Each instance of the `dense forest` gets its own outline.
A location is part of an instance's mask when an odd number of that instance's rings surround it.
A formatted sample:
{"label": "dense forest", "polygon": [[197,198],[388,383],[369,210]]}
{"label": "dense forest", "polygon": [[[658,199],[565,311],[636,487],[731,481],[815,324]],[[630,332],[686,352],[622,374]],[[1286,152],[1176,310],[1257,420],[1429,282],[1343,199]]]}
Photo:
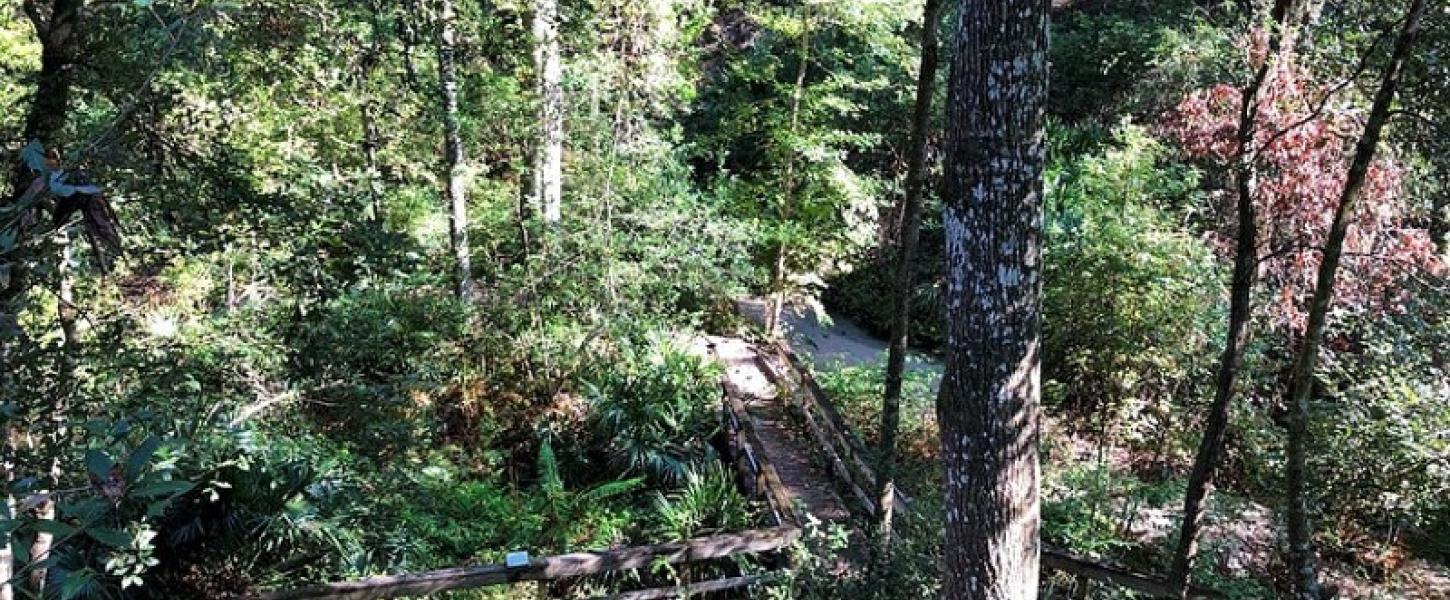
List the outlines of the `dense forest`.
{"label": "dense forest", "polygon": [[1427,0],[0,0],[0,600],[302,598],[983,598],[1450,599],[1450,5]]}

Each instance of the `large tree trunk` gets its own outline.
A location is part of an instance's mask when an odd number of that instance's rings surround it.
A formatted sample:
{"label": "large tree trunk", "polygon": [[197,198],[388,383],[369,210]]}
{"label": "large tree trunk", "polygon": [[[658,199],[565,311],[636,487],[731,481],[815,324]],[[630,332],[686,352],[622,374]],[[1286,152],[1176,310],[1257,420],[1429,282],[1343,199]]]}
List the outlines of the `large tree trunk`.
{"label": "large tree trunk", "polygon": [[471,269],[471,258],[467,228],[467,204],[468,176],[461,134],[458,99],[458,88],[455,59],[455,13],[452,0],[441,0],[440,21],[440,35],[438,49],[440,92],[445,130],[445,152],[448,169],[447,193],[450,209],[450,240],[455,262],[457,293],[460,298],[467,299],[473,297],[474,286]]}
{"label": "large tree trunk", "polygon": [[562,185],[562,165],[564,134],[564,115],[565,105],[562,84],[562,70],[558,34],[558,11],[557,0],[536,0],[533,24],[534,55],[539,101],[539,137],[534,172],[534,196],[539,206],[541,219],[546,223],[556,223],[561,219]]}
{"label": "large tree trunk", "polygon": [[[783,238],[775,248],[770,281],[770,291],[765,324],[768,336],[776,336],[780,331],[780,321],[786,300],[787,259],[788,247]],[[798,64],[792,98],[789,126],[789,132],[794,140],[799,129],[799,116],[805,88],[805,81],[809,65],[811,44],[811,5],[807,0],[802,7],[802,30],[799,45]],[[793,217],[797,189],[796,164],[797,148],[788,148],[783,179],[783,197],[777,214],[782,221],[787,221]]]}
{"label": "large tree trunk", "polygon": [[926,180],[929,126],[938,62],[938,32],[942,0],[926,0],[922,23],[920,68],[918,74],[901,229],[895,260],[894,284],[896,293],[882,409],[877,491],[879,524],[878,563],[884,564],[889,555],[892,536],[895,491],[896,443],[899,426],[902,383],[907,350],[910,319],[910,304],[914,282],[915,255],[919,238],[920,215]]}
{"label": "large tree trunk", "polygon": [[1322,597],[1315,564],[1308,493],[1306,458],[1309,442],[1310,403],[1315,365],[1334,291],[1334,284],[1351,218],[1357,207],[1385,125],[1390,116],[1396,90],[1406,61],[1416,40],[1426,8],[1426,0],[1413,0],[1378,90],[1362,136],[1359,140],[1326,241],[1309,310],[1307,327],[1292,370],[1292,381],[1289,392],[1288,443],[1286,468],[1288,511],[1289,564],[1296,596],[1301,600],[1317,600]]}
{"label": "large tree trunk", "polygon": [[943,199],[946,235],[948,327],[946,366],[938,406],[945,470],[945,567],[942,596],[947,600],[1020,600],[1037,598],[1040,554],[1038,435],[1043,187],[1049,1],[1045,0],[961,0],[946,116]]}
{"label": "large tree trunk", "polygon": [[1298,26],[1303,13],[1304,0],[1276,0],[1271,15],[1274,25],[1270,32],[1269,52],[1241,91],[1241,103],[1235,147],[1234,170],[1237,223],[1237,237],[1231,288],[1229,319],[1225,346],[1221,355],[1216,375],[1214,400],[1208,413],[1185,495],[1183,520],[1168,579],[1183,598],[1187,596],[1197,552],[1197,543],[1216,471],[1222,455],[1238,378],[1249,339],[1252,316],[1252,292],[1256,284],[1258,264],[1258,220],[1255,199],[1257,185],[1256,140],[1262,91],[1276,63],[1292,43],[1292,32],[1285,28]]}

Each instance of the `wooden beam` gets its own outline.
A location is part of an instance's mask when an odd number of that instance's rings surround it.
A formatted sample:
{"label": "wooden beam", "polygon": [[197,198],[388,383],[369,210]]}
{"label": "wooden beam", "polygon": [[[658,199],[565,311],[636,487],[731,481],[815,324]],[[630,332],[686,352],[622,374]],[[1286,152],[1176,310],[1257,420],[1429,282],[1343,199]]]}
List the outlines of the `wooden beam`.
{"label": "wooden beam", "polygon": [[645,568],[660,562],[671,564],[702,561],[739,555],[763,553],[783,549],[798,540],[802,531],[796,527],[775,527],[693,539],[681,542],[577,553],[533,559],[527,567],[511,568],[500,565],[452,568],[422,573],[375,577],[361,580],[323,584],[294,589],[269,592],[253,597],[259,600],[370,600],[428,595],[447,591],[526,581],[549,581],[609,572]]}
{"label": "wooden beam", "polygon": [[[1175,589],[1164,580],[1145,574],[1139,573],[1114,565],[1075,555],[1059,549],[1043,548],[1041,561],[1042,567],[1081,577],[1104,582],[1158,598],[1174,598],[1178,597]],[[1216,600],[1228,597],[1215,590],[1192,585],[1188,597]]]}
{"label": "wooden beam", "polygon": [[592,600],[662,600],[678,598],[687,598],[701,594],[721,592],[746,587],[767,581],[767,577],[756,575],[750,576],[733,577],[681,586],[627,592],[606,596],[597,597]]}

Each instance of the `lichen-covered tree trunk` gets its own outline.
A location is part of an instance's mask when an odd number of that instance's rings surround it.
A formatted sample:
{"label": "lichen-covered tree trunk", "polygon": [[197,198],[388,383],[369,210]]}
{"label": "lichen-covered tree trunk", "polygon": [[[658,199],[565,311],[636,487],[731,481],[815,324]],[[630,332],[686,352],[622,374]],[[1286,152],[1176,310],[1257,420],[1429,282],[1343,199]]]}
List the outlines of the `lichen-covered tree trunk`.
{"label": "lichen-covered tree trunk", "polygon": [[948,331],[946,366],[938,403],[945,471],[945,566],[942,595],[946,600],[1023,600],[1037,597],[1040,556],[1039,466],[1038,462],[1043,185],[1049,1],[1043,0],[961,0],[946,112],[943,196],[946,236]]}
{"label": "lichen-covered tree trunk", "polygon": [[562,166],[564,135],[564,115],[565,105],[562,84],[562,70],[559,44],[557,0],[536,0],[533,24],[534,56],[539,102],[539,136],[533,175],[533,194],[539,207],[541,220],[546,223],[557,223],[562,217]]}
{"label": "lichen-covered tree trunk", "polygon": [[1289,566],[1298,600],[1319,600],[1322,596],[1315,563],[1310,514],[1306,459],[1310,443],[1309,422],[1314,370],[1334,291],[1334,284],[1350,222],[1359,202],[1385,125],[1390,117],[1396,91],[1405,64],[1415,43],[1426,8],[1426,0],[1413,0],[1374,99],[1364,132],[1358,142],[1324,247],[1309,310],[1307,327],[1293,366],[1289,392],[1288,439],[1286,468],[1288,515]]}
{"label": "lichen-covered tree trunk", "polygon": [[1256,164],[1255,148],[1263,88],[1276,62],[1292,41],[1292,33],[1287,27],[1298,27],[1305,0],[1276,0],[1270,14],[1273,25],[1268,43],[1270,51],[1242,89],[1234,158],[1235,208],[1237,215],[1235,255],[1231,286],[1229,318],[1225,344],[1216,373],[1214,399],[1206,416],[1203,431],[1185,495],[1183,520],[1168,579],[1182,597],[1186,597],[1197,552],[1197,543],[1217,467],[1221,459],[1238,378],[1251,332],[1253,289],[1256,285],[1259,260],[1257,238],[1259,223],[1255,201],[1258,174]]}
{"label": "lichen-covered tree trunk", "polygon": [[455,275],[458,296],[465,299],[473,297],[474,286],[471,269],[471,258],[468,236],[467,204],[468,176],[460,124],[455,51],[456,40],[455,23],[456,17],[452,0],[441,0],[438,52],[440,92],[445,134],[445,155],[448,171],[446,191],[450,210],[450,241],[455,263]]}
{"label": "lichen-covered tree trunk", "polygon": [[913,115],[901,229],[895,260],[893,313],[882,409],[877,492],[879,524],[878,564],[884,564],[890,552],[895,490],[896,443],[899,426],[902,383],[907,350],[915,256],[919,235],[920,215],[926,180],[929,126],[938,62],[938,31],[942,0],[926,0],[923,13],[920,62]]}
{"label": "lichen-covered tree trunk", "polygon": [[[10,540],[8,534],[0,539],[0,600],[14,600],[14,589],[11,581],[15,574],[14,558]],[[5,489],[0,495],[0,500],[5,504],[0,509],[0,518],[13,519],[16,508],[14,497],[10,492],[10,487],[14,479],[12,470],[14,466],[7,460],[0,461],[0,469],[4,469],[3,478]],[[9,433],[7,430],[4,434],[8,437]],[[9,440],[3,440],[7,445]],[[12,449],[7,447],[7,451]]]}

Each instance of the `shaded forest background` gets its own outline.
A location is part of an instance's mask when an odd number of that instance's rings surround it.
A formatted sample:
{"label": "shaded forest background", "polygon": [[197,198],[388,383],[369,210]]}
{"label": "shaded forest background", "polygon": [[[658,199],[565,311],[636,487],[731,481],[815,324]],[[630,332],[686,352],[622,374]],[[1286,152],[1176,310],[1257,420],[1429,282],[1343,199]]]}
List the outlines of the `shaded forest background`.
{"label": "shaded forest background", "polygon": [[[0,206],[0,404],[7,492],[0,532],[9,537],[16,598],[47,589],[60,597],[223,598],[287,584],[487,562],[522,547],[536,554],[683,538],[746,527],[760,517],[715,460],[717,369],[684,347],[691,332],[760,335],[735,309],[735,299],[780,290],[796,307],[818,306],[885,336],[890,327],[891,257],[899,232],[922,12],[917,0],[801,4],[765,1],[567,0],[557,5],[563,125],[560,219],[539,203],[540,94],[534,4],[516,0],[456,3],[361,1],[19,1],[0,6],[0,135],[13,188]],[[1187,0],[1090,0],[1053,8],[1043,341],[1045,537],[1077,552],[1162,571],[1225,336],[1234,216],[1224,141],[1233,135],[1231,95],[1258,53],[1251,6]],[[1353,236],[1313,392],[1312,500],[1328,574],[1351,598],[1450,596],[1450,305],[1444,264],[1450,205],[1450,12],[1431,9]],[[1262,283],[1199,578],[1238,598],[1275,598],[1287,585],[1274,509],[1283,503],[1285,392],[1332,199],[1401,14],[1397,6],[1356,0],[1323,4],[1275,89],[1270,125],[1292,131],[1264,152]],[[891,580],[849,581],[805,570],[781,595],[921,597],[935,589],[940,532],[923,531],[906,542]],[[913,344],[929,356],[943,345],[943,229],[935,194],[928,192],[913,298]],[[912,375],[901,439],[903,481],[920,490],[940,486],[930,383]],[[821,378],[870,441],[876,436],[882,369],[840,365]],[[590,581],[556,593],[601,592],[620,582]],[[456,78],[456,113],[445,99],[448,77]],[[627,577],[670,581],[677,573],[639,573]],[[66,26],[67,44],[43,43]],[[24,194],[38,176],[48,193]]]}

